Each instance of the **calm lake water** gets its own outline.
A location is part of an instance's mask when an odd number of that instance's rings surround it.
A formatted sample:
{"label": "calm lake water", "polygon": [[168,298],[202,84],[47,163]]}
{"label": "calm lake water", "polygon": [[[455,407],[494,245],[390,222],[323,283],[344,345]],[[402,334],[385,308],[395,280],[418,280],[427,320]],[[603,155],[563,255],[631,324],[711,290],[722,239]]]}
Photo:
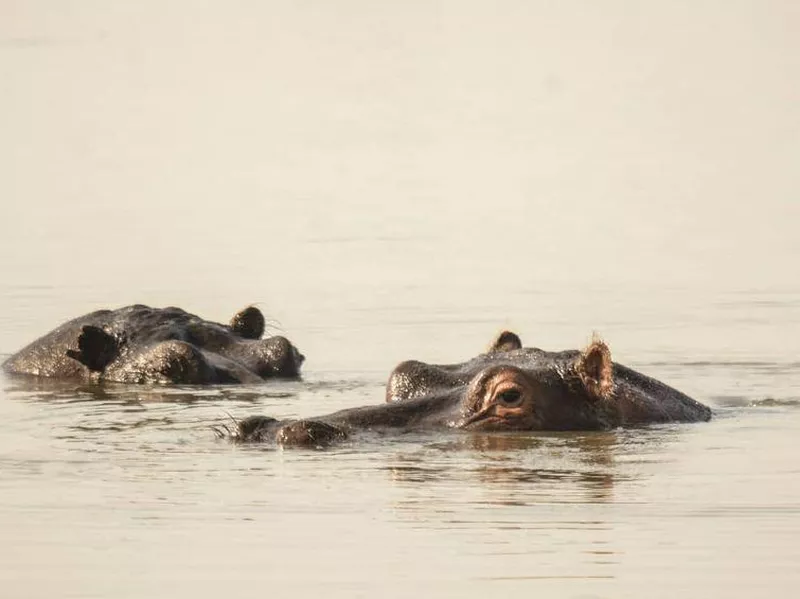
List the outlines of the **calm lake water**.
{"label": "calm lake water", "polygon": [[[0,586],[3,598],[252,597],[288,592],[297,597],[519,596],[530,592],[545,597],[793,597],[800,582],[800,279],[800,170],[800,13],[793,2],[699,2],[637,7],[617,2],[409,2],[388,7],[365,2],[20,2],[0,0],[0,353],[3,358],[67,319],[95,309],[137,303],[176,305],[223,323],[242,306],[255,302],[307,357],[302,381],[241,388],[98,387],[0,377]],[[407,358],[449,363],[473,357],[500,328],[513,328],[527,344],[552,350],[581,347],[598,331],[617,360],[661,379],[715,408],[712,422],[586,434],[420,434],[357,438],[325,452],[237,446],[215,439],[211,426],[256,413],[291,418],[383,401],[383,384],[394,365]]]}

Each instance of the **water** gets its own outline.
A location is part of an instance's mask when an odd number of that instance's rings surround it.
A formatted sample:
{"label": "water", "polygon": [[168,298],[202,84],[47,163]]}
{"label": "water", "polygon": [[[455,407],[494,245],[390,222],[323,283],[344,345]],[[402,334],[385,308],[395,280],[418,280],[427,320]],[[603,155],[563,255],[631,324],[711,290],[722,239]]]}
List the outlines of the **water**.
{"label": "water", "polygon": [[[408,3],[388,7],[352,0],[335,3],[35,2],[0,1],[0,353],[7,355],[68,318],[102,307],[130,304],[177,305],[221,322],[254,301],[307,356],[303,381],[244,388],[179,389],[81,385],[0,378],[0,581],[4,597],[254,597],[287,590],[300,596],[476,596],[533,593],[556,597],[790,596],[799,583],[800,473],[794,456],[800,425],[800,290],[797,278],[800,121],[797,7],[792,3],[677,3],[633,9],[618,3]],[[215,438],[210,427],[245,415],[304,416],[380,401],[390,368],[405,358],[447,363],[474,356],[501,327],[515,329],[527,344],[554,350],[581,346],[597,331],[608,341],[615,359],[668,382],[715,408],[711,423],[576,435],[409,435],[358,438],[325,452],[232,446]]]}

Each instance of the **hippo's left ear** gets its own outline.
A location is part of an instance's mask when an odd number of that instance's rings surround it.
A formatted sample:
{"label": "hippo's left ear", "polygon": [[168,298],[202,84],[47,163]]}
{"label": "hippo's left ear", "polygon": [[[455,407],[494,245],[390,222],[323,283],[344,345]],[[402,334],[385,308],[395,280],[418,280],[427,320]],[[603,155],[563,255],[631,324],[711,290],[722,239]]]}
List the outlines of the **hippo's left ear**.
{"label": "hippo's left ear", "polygon": [[613,390],[613,365],[609,348],[601,339],[595,338],[576,360],[576,370],[584,386],[592,398],[598,400],[610,398]]}
{"label": "hippo's left ear", "polygon": [[522,347],[522,343],[520,337],[516,334],[507,330],[502,330],[495,338],[488,348],[486,353],[492,353],[503,352],[521,349]]}
{"label": "hippo's left ear", "polygon": [[230,323],[230,327],[233,332],[246,339],[260,339],[264,333],[265,327],[265,320],[263,315],[259,309],[254,306],[249,306],[234,315]]}

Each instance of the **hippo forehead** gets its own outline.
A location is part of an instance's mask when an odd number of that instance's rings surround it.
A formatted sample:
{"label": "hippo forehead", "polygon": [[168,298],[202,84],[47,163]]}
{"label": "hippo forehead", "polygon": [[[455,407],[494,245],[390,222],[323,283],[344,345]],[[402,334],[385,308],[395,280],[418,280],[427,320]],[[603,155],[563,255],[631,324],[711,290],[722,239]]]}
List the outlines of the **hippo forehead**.
{"label": "hippo forehead", "polygon": [[178,308],[171,307],[163,309],[153,308],[142,305],[132,305],[104,314],[102,326],[109,332],[124,332],[128,340],[150,339],[159,340],[174,338],[171,334],[175,331],[184,329],[189,322],[200,319]]}
{"label": "hippo forehead", "polygon": [[141,344],[172,340],[186,341],[202,347],[209,345],[213,346],[230,341],[235,337],[227,327],[201,318],[176,307],[170,307],[162,309],[139,305],[134,305],[111,312],[107,316],[103,328],[112,334],[116,332],[124,335],[127,342]]}
{"label": "hippo forehead", "polygon": [[466,387],[477,376],[488,369],[505,366],[514,367],[525,371],[533,378],[549,378],[553,375],[562,376],[581,354],[576,350],[569,350],[558,352],[549,352],[536,348],[522,348],[515,350],[482,354],[466,362],[453,364],[429,364],[419,361],[406,361],[397,366],[391,375],[387,387],[387,401],[420,397],[432,393]]}
{"label": "hippo forehead", "polygon": [[511,366],[525,370],[536,371],[550,369],[558,369],[573,362],[581,353],[576,350],[570,350],[559,352],[548,352],[538,348],[521,348],[521,349],[503,352],[482,354],[466,362],[454,364],[431,365],[425,364],[427,368],[437,370],[453,375],[460,375],[464,378],[472,378],[485,369],[500,366]]}

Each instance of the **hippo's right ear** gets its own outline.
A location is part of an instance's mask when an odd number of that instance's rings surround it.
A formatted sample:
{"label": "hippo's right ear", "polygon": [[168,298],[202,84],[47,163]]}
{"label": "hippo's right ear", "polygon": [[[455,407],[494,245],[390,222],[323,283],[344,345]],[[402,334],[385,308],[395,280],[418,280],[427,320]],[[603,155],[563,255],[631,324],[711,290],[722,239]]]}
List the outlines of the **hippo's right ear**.
{"label": "hippo's right ear", "polygon": [[613,391],[613,364],[610,351],[606,343],[596,336],[587,348],[578,357],[575,366],[576,370],[586,390],[592,398],[598,400],[609,399]]}
{"label": "hippo's right ear", "polygon": [[486,353],[493,353],[504,352],[521,349],[522,347],[522,343],[520,337],[516,334],[507,330],[502,330],[495,338],[488,348]]}

